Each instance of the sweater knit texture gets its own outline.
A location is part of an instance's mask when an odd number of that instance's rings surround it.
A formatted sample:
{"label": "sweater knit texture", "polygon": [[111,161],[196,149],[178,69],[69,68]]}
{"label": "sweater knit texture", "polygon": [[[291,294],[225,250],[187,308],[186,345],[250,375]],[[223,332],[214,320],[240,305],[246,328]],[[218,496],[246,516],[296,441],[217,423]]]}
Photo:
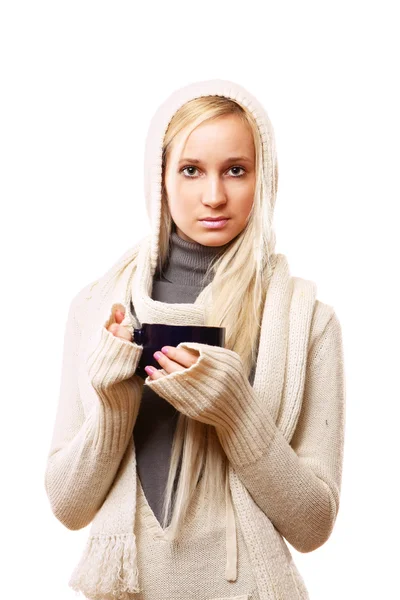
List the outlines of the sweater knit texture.
{"label": "sweater knit texture", "polygon": [[[246,90],[234,82],[218,79],[193,83],[174,92],[158,109],[150,125],[145,152],[145,197],[152,231],[127,250],[102,276],[85,286],[72,299],[66,322],[60,390],[44,480],[53,515],[71,531],[91,525],[88,538],[68,584],[90,600],[182,599],[207,600],[308,600],[307,588],[293,560],[289,545],[301,552],[313,552],[329,540],[339,511],[342,475],[345,423],[345,378],[341,324],[333,307],[318,299],[315,282],[292,275],[285,254],[274,252],[274,234],[268,242],[273,270],[266,289],[256,363],[252,380],[246,377],[239,354],[229,349],[186,341],[178,346],[199,351],[198,359],[191,367],[168,374],[159,379],[141,378],[135,373],[144,347],[113,335],[108,329],[118,308],[125,310],[124,324],[132,331],[142,323],[163,323],[173,325],[205,325],[210,307],[204,300],[211,281],[198,293],[178,303],[164,296],[164,302],[152,297],[158,254],[161,217],[161,148],[166,128],[174,112],[190,99],[211,94],[225,95],[247,108],[253,115],[261,133],[265,201],[272,220],[275,201],[277,171],[273,130],[263,106]],[[201,508],[194,499],[187,530],[188,538],[175,547],[155,543],[158,522],[141,485],[133,432],[147,389],[190,418],[213,426],[229,462],[225,506],[215,506],[217,516],[213,531],[203,529]],[[208,540],[208,556],[198,549]]]}

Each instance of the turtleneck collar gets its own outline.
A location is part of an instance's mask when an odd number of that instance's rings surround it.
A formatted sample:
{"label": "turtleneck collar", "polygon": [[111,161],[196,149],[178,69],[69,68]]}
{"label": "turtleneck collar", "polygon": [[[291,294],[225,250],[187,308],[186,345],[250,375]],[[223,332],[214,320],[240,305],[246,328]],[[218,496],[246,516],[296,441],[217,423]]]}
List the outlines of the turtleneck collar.
{"label": "turtleneck collar", "polygon": [[159,279],[168,281],[177,285],[185,285],[199,287],[209,284],[212,278],[212,274],[205,280],[203,280],[205,274],[208,266],[213,258],[223,251],[229,245],[217,246],[206,246],[194,241],[189,241],[185,240],[178,235],[175,229],[172,229],[170,237],[170,243],[169,260],[163,270],[162,275]]}

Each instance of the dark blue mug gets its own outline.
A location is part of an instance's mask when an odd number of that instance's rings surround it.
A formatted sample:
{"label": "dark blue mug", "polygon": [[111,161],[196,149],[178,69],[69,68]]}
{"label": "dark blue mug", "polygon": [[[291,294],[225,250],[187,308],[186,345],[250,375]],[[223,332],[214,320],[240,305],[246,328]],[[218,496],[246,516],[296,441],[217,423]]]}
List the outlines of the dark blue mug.
{"label": "dark blue mug", "polygon": [[225,327],[200,326],[172,325],[148,323],[143,323],[140,329],[134,328],[132,341],[139,345],[143,345],[143,351],[135,373],[144,379],[148,376],[144,368],[146,366],[153,366],[157,369],[161,368],[159,362],[155,359],[153,355],[157,350],[160,351],[163,346],[177,346],[182,342],[197,342],[216,346],[225,347]]}

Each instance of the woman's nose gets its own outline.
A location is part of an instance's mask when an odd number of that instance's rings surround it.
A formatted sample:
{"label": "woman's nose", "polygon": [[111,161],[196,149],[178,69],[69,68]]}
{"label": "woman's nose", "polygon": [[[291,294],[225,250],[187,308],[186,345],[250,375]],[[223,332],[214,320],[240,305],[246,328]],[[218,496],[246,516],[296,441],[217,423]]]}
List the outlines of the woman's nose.
{"label": "woman's nose", "polygon": [[227,197],[225,188],[222,181],[218,178],[212,178],[205,187],[203,195],[203,202],[210,206],[219,206],[227,201]]}

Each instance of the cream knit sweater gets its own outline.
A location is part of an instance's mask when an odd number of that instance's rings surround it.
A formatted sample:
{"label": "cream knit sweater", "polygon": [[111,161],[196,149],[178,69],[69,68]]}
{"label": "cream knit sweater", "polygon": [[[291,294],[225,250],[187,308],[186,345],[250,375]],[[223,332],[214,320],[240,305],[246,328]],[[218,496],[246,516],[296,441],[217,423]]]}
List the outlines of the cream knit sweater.
{"label": "cream knit sweater", "polygon": [[226,547],[225,503],[217,503],[212,506],[213,517],[211,526],[207,525],[205,512],[198,488],[192,499],[186,519],[178,538],[174,540],[167,539],[167,530],[162,529],[148,503],[138,477],[135,533],[138,550],[137,556],[142,592],[134,596],[136,600],[171,600],[191,598],[206,600],[224,599],[259,600],[259,596],[253,568],[241,528],[237,528],[238,573],[234,581],[228,579],[224,576]]}
{"label": "cream knit sweater", "polygon": [[[345,391],[341,325],[333,308],[317,299],[315,283],[291,275],[285,255],[273,253],[274,271],[267,290],[254,383],[252,387],[242,372],[240,357],[232,351],[203,344],[183,343],[185,347],[198,349],[201,355],[192,367],[153,381],[140,379],[135,373],[142,347],[116,337],[106,330],[118,306],[126,310],[124,323],[132,327],[144,322],[203,325],[208,307],[203,303],[205,288],[193,304],[169,304],[151,300],[151,287],[156,263],[159,213],[155,203],[157,172],[150,168],[151,180],[147,198],[154,231],[125,253],[103,277],[82,289],[71,302],[66,328],[60,394],[45,476],[46,489],[54,515],[69,529],[78,529],[92,523],[87,544],[70,580],[70,586],[94,600],[133,598],[141,589],[135,534],[137,486],[135,452],[132,433],[144,385],[148,385],[186,415],[213,424],[229,460],[229,486],[226,510],[226,579],[234,581],[237,575],[237,519],[246,544],[260,600],[308,599],[307,589],[293,561],[286,541],[301,552],[314,551],[329,539],[338,513],[342,473],[345,421]],[[170,103],[169,112],[200,91],[230,93],[248,104],[250,95],[234,84],[217,80],[188,88]],[[139,322],[135,322],[129,308],[131,299]],[[164,132],[165,106],[159,127]],[[153,159],[156,163],[160,157],[156,150]]]}

